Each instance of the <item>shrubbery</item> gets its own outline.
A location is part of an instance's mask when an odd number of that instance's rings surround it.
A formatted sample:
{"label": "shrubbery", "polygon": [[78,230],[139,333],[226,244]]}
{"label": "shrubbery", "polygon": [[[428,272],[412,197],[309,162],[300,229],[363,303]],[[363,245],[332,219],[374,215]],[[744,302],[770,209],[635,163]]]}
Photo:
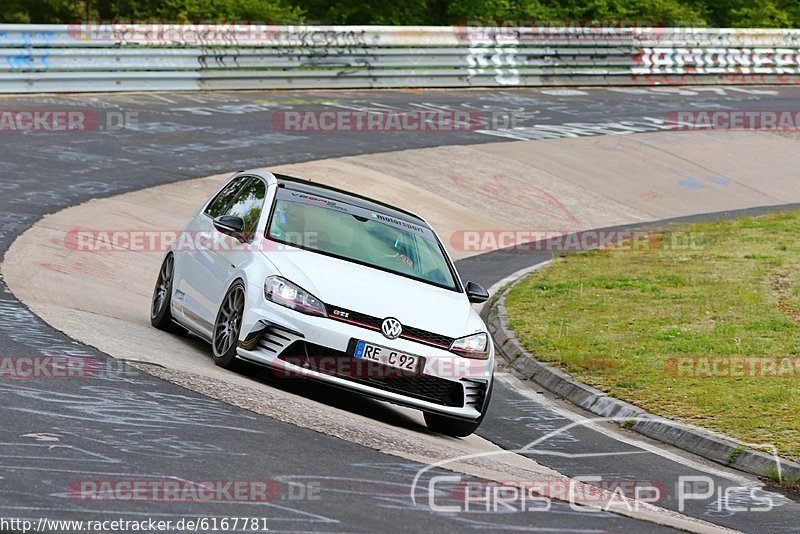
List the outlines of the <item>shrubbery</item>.
{"label": "shrubbery", "polygon": [[382,24],[428,25],[447,25],[477,19],[521,19],[527,21],[612,21],[647,22],[658,25],[729,27],[798,27],[800,23],[800,2],[796,0],[601,0],[367,0],[360,1],[322,0],[1,0],[0,5],[0,22],[67,23],[77,20],[127,20],[138,19],[178,21],[267,20],[283,23]]}

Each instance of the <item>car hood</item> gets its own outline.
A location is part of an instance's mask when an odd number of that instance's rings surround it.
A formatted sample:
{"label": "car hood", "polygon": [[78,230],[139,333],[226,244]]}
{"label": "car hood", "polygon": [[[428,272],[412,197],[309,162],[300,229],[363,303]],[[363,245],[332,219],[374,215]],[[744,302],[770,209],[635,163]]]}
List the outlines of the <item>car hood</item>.
{"label": "car hood", "polygon": [[282,276],[310,292],[327,304],[370,315],[378,318],[393,317],[405,325],[456,338],[485,330],[483,323],[469,302],[465,294],[442,288],[365,266],[321,254],[300,249],[287,248],[286,250],[262,252]]}

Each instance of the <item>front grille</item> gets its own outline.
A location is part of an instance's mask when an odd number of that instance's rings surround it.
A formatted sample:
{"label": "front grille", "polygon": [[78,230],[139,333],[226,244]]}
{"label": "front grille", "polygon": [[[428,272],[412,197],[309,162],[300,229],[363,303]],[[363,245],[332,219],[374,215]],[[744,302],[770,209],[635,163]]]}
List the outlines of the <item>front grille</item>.
{"label": "front grille", "polygon": [[389,367],[372,361],[356,358],[350,354],[307,342],[296,341],[280,354],[278,358],[289,363],[316,371],[399,394],[445,406],[460,407],[464,406],[464,390],[461,383],[422,374],[421,370],[424,366],[424,359],[420,363],[418,372],[412,373]]}
{"label": "front grille", "polygon": [[[359,325],[368,328],[375,330],[380,330],[382,319],[358,312],[341,308],[334,306],[326,305],[326,310],[330,318]],[[339,315],[341,314],[346,314],[346,316]]]}
{"label": "front grille", "polygon": [[[352,324],[380,332],[381,324],[384,319],[330,305],[325,305],[329,318]],[[400,338],[418,342],[444,349],[448,349],[454,340],[454,338],[430,332],[419,328],[403,325],[403,330]]]}
{"label": "front grille", "polygon": [[413,327],[409,327],[403,326],[403,332],[400,337],[421,342],[427,344],[443,348],[448,349],[454,340],[453,338],[437,334]]}

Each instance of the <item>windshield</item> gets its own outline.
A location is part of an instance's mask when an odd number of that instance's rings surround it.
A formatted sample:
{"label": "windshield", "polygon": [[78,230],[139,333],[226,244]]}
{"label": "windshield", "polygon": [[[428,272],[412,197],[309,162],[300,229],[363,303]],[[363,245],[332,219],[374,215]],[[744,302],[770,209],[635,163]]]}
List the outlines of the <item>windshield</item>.
{"label": "windshield", "polygon": [[438,240],[430,228],[368,209],[301,192],[281,189],[278,193],[267,233],[270,239],[366,265],[450,289],[456,289],[455,280]]}

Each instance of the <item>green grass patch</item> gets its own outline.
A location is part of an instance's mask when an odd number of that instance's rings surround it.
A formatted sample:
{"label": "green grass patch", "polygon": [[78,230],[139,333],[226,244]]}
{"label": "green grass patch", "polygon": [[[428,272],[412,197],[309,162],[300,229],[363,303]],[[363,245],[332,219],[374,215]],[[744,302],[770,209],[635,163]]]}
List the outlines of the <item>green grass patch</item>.
{"label": "green grass patch", "polygon": [[[739,456],[744,449],[741,447],[735,447],[731,452],[728,457],[727,462],[729,464],[733,464]],[[777,472],[777,467],[776,470]]]}
{"label": "green grass patch", "polygon": [[633,419],[626,419],[620,423],[620,427],[625,429],[629,429],[634,427],[637,420]]}
{"label": "green grass patch", "polygon": [[656,414],[723,432],[746,443],[775,445],[783,456],[800,461],[800,266],[800,212],[783,212],[763,216],[672,228],[634,250],[627,246],[567,255],[552,266],[532,273],[511,290],[506,300],[511,326],[524,346],[539,359],[558,366],[584,382]]}

